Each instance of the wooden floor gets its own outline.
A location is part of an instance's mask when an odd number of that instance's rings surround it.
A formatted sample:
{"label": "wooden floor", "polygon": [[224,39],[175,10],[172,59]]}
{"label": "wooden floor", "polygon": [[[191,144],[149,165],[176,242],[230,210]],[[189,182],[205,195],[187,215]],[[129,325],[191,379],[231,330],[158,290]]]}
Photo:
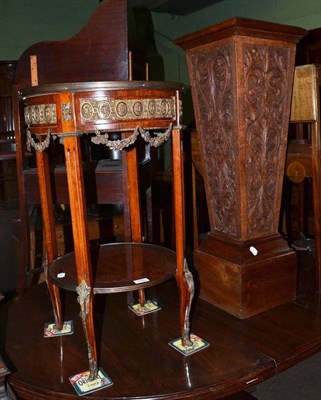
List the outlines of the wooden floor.
{"label": "wooden floor", "polygon": [[[97,339],[101,365],[113,381],[113,385],[87,396],[96,399],[219,399],[248,389],[303,360],[321,350],[321,325],[320,302],[316,297],[299,296],[298,301],[282,306],[245,320],[240,320],[199,299],[193,311],[192,332],[210,342],[210,347],[186,358],[167,344],[179,335],[178,291],[174,280],[148,290],[148,298],[157,300],[162,310],[139,318],[128,309],[126,294],[97,295],[95,303]],[[52,320],[51,305],[46,286],[42,283],[27,292],[23,298],[8,308],[6,318],[6,337],[4,357],[13,372],[9,380],[20,399],[69,399],[78,398],[67,377],[87,369],[87,356],[84,337],[79,316],[79,309],[75,293],[64,291],[65,319],[74,319],[75,333],[71,336],[43,339],[43,324]],[[230,399],[237,400],[253,398],[244,393]]]}

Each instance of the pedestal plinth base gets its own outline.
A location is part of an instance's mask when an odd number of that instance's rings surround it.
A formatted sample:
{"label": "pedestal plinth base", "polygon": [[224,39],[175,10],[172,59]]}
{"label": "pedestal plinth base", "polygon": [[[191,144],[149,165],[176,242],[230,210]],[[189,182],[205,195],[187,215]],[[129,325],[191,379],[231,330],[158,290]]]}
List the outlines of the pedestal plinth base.
{"label": "pedestal plinth base", "polygon": [[279,235],[255,241],[250,244],[241,244],[231,243],[217,239],[209,234],[202,242],[199,249],[194,251],[195,266],[199,275],[200,283],[200,297],[205,300],[231,314],[241,319],[247,318],[280,305],[293,301],[296,296],[296,254]]}

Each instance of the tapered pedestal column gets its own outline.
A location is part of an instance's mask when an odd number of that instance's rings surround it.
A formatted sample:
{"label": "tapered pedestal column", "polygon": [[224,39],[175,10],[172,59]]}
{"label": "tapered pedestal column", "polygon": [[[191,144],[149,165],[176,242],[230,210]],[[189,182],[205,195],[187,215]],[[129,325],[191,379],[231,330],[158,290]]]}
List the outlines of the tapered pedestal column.
{"label": "tapered pedestal column", "polygon": [[294,299],[296,291],[296,255],[278,233],[278,227],[294,69],[294,61],[297,42],[306,32],[299,28],[252,20],[235,18],[176,40],[177,44],[186,49],[197,128],[200,139],[202,160],[204,165],[204,179],[211,230],[195,252],[195,264],[200,277],[201,297],[240,318],[246,318]]}

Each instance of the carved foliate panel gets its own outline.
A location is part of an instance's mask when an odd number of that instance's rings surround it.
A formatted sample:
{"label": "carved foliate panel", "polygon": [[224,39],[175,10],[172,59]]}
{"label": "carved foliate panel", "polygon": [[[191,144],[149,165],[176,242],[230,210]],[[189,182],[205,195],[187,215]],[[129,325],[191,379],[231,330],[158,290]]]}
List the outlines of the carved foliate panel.
{"label": "carved foliate panel", "polygon": [[278,192],[278,180],[283,178],[280,173],[283,169],[287,131],[283,128],[288,125],[286,120],[288,101],[287,81],[288,83],[288,66],[292,64],[291,55],[291,50],[285,48],[261,45],[244,44],[242,50],[244,97],[243,101],[245,153],[246,204],[247,232],[248,236],[259,235],[275,231],[279,215]]}
{"label": "carved foliate panel", "polygon": [[190,65],[193,81],[198,83],[193,86],[194,105],[198,121],[197,125],[199,132],[203,162],[207,166],[204,170],[204,176],[211,230],[234,236],[238,236],[238,224],[239,212],[237,206],[237,190],[236,167],[238,160],[238,141],[235,131],[236,98],[235,93],[235,77],[232,69],[235,64],[235,53],[232,45],[228,44],[220,47],[202,49],[201,53],[197,52],[190,54]]}
{"label": "carved foliate panel", "polygon": [[[280,189],[285,155],[287,118],[289,110],[289,95],[288,84],[291,72],[287,66],[293,64],[293,54],[292,49],[269,45],[244,43],[239,54],[241,58],[237,64],[235,46],[229,43],[220,46],[204,48],[190,52],[189,63],[192,75],[194,103],[201,146],[201,152],[204,165],[204,179],[211,227],[211,231],[246,240],[252,237],[257,237],[276,232],[279,213]],[[242,69],[234,68],[238,64]]]}

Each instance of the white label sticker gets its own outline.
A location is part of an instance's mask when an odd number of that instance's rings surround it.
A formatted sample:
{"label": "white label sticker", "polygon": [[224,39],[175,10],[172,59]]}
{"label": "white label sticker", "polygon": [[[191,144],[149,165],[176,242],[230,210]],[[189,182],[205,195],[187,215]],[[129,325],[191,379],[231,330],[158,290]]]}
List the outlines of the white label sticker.
{"label": "white label sticker", "polygon": [[251,253],[255,256],[258,254],[258,250],[253,246],[251,246],[250,249]]}
{"label": "white label sticker", "polygon": [[151,281],[147,278],[143,278],[139,279],[132,281],[136,284],[138,284],[147,282]]}

